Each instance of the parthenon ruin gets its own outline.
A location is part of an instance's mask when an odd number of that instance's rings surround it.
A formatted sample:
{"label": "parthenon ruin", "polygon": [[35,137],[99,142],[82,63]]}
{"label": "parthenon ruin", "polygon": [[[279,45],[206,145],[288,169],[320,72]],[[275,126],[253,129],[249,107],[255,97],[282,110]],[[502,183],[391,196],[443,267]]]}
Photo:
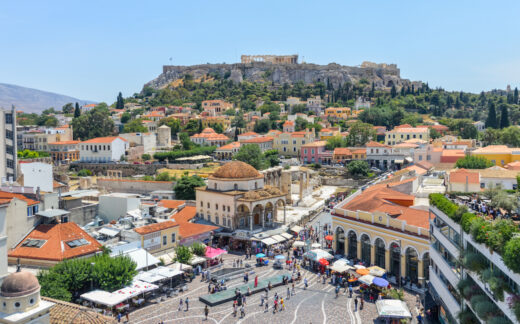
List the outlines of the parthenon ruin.
{"label": "parthenon ruin", "polygon": [[245,63],[262,62],[276,64],[297,64],[298,62],[298,55],[246,55],[242,55],[241,58],[241,63]]}

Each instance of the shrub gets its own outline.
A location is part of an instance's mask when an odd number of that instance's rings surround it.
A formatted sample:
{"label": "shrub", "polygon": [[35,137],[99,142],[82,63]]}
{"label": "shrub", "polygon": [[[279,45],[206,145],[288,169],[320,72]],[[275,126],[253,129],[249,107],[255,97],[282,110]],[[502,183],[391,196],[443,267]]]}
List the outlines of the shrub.
{"label": "shrub", "polygon": [[458,318],[460,323],[471,324],[480,324],[480,322],[478,318],[473,314],[471,310],[467,309],[458,313]]}
{"label": "shrub", "polygon": [[477,156],[467,156],[462,159],[457,160],[456,164],[454,165],[458,168],[473,169],[484,169],[493,166],[493,163],[485,158]]}
{"label": "shrub", "polygon": [[168,172],[163,172],[159,173],[155,178],[155,181],[171,181],[170,177]]}
{"label": "shrub", "polygon": [[478,302],[474,308],[480,318],[486,319],[492,316],[496,311],[497,313],[497,306],[492,302],[488,300],[485,301],[479,302]]}
{"label": "shrub", "polygon": [[474,240],[479,243],[485,243],[487,240],[488,231],[491,229],[491,224],[487,222],[482,218],[478,217],[478,218],[474,220],[471,224],[470,229],[471,234]]}
{"label": "shrub", "polygon": [[458,282],[457,286],[459,292],[464,298],[469,300],[473,294],[474,292],[474,284],[472,280],[468,278],[463,279]]}
{"label": "shrub", "polygon": [[191,249],[194,254],[200,256],[204,256],[205,254],[205,246],[202,244],[198,242],[196,242],[192,244]]}
{"label": "shrub", "polygon": [[512,322],[506,317],[499,316],[501,317],[496,317],[490,318],[487,322],[487,324],[508,324]]}
{"label": "shrub", "polygon": [[487,268],[487,260],[482,254],[478,253],[475,253],[469,252],[464,255],[463,259],[463,263],[465,267],[472,271],[476,272],[480,272],[486,268]]}
{"label": "shrub", "polygon": [[486,245],[501,254],[505,245],[512,237],[514,233],[518,231],[517,227],[515,225],[511,220],[501,219],[496,219],[492,224],[490,231],[489,231]]}
{"label": "shrub", "polygon": [[214,146],[207,147],[196,147],[192,149],[188,150],[176,150],[165,152],[158,152],[154,153],[153,157],[161,162],[167,160],[171,162],[179,158],[183,157],[187,157],[199,155],[210,155],[215,151],[216,147]]}
{"label": "shrub", "polygon": [[464,213],[461,218],[461,225],[463,229],[466,233],[469,233],[471,225],[471,224],[477,217],[475,214],[471,213],[467,212],[469,213]]}
{"label": "shrub", "polygon": [[454,218],[456,212],[458,208],[458,206],[450,201],[450,200],[443,195],[441,194],[433,193],[435,194],[430,194],[429,199],[430,197],[430,204],[434,205],[435,206],[444,213],[451,218]]}
{"label": "shrub", "polygon": [[477,295],[476,295],[471,298],[470,303],[473,309],[476,309],[476,305],[483,302],[488,302],[488,297],[485,296],[481,294]]}
{"label": "shrub", "polygon": [[147,161],[151,159],[151,155],[146,153],[144,154],[142,154],[141,158],[143,159],[141,160]]}
{"label": "shrub", "polygon": [[78,172],[78,176],[83,177],[87,176],[91,176],[92,174],[92,172],[90,170],[86,169],[82,169]]}
{"label": "shrub", "polygon": [[494,269],[488,268],[481,272],[481,281],[488,283],[489,287],[495,296],[498,300],[503,301],[504,299],[504,290],[508,291],[509,289],[504,279],[501,275],[499,271]]}
{"label": "shrub", "polygon": [[179,263],[187,264],[193,255],[189,248],[184,246],[178,246],[175,251],[176,253],[176,261],[181,262]]}
{"label": "shrub", "polygon": [[504,252],[502,256],[504,262],[506,266],[515,272],[520,273],[520,237],[517,237],[510,240],[506,243],[504,248]]}

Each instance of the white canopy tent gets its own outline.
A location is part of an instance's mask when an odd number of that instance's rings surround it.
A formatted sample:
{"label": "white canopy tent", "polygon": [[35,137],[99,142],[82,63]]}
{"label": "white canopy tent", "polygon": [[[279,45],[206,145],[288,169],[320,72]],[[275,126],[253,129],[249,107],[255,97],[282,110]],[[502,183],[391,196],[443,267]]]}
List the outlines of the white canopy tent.
{"label": "white canopy tent", "polygon": [[407,305],[404,301],[391,299],[385,299],[381,300],[376,300],[376,308],[380,317],[391,318],[411,318],[412,316],[409,309]]}
{"label": "white canopy tent", "polygon": [[277,241],[271,237],[267,237],[269,238],[262,239],[261,242],[268,246],[271,245],[278,243],[278,241]]}
{"label": "white canopy tent", "polygon": [[136,275],[135,279],[148,283],[155,283],[161,281],[165,279],[165,277],[152,273],[149,271],[144,271],[146,272],[142,272]]}
{"label": "white canopy tent", "polygon": [[305,246],[305,242],[301,241],[295,241],[292,246],[295,247],[303,247]]}
{"label": "white canopy tent", "polygon": [[375,277],[371,275],[364,275],[358,278],[359,283],[360,282],[367,285],[371,285],[372,284]]}
{"label": "white canopy tent", "polygon": [[184,272],[186,271],[190,271],[194,268],[191,265],[183,264],[179,262],[176,262],[168,266],[170,268],[176,271],[180,271]]}
{"label": "white canopy tent", "polygon": [[167,279],[172,278],[176,276],[184,274],[183,273],[183,271],[177,270],[172,269],[172,268],[160,266],[147,272],[160,276],[161,276]]}
{"label": "white canopy tent", "polygon": [[323,258],[323,259],[330,260],[334,258],[331,254],[321,249],[314,249],[305,253],[305,257],[306,256],[312,260],[317,261],[318,261]]}
{"label": "white canopy tent", "polygon": [[374,276],[381,277],[386,273],[386,270],[380,267],[376,266],[370,266],[372,267],[368,267],[368,268],[370,272],[369,274]]}
{"label": "white canopy tent", "polygon": [[341,273],[346,272],[351,269],[355,269],[352,266],[348,265],[349,264],[345,261],[343,260],[338,260],[337,262],[336,260],[330,268],[330,270],[335,271]]}
{"label": "white canopy tent", "polygon": [[303,230],[303,228],[297,225],[294,225],[294,226],[290,228],[290,230],[296,233],[298,233]]}
{"label": "white canopy tent", "polygon": [[279,243],[283,242],[287,240],[286,238],[280,235],[275,235],[270,237]]}
{"label": "white canopy tent", "polygon": [[80,296],[83,299],[91,302],[97,304],[103,305],[109,307],[113,307],[121,303],[130,298],[130,297],[124,295],[111,293],[106,291],[100,290],[96,290],[89,292],[85,293]]}
{"label": "white canopy tent", "polygon": [[114,294],[122,296],[126,296],[126,299],[134,297],[147,292],[152,291],[159,288],[158,286],[153,284],[144,282],[139,280],[134,280],[130,286],[121,289],[114,292],[112,293]]}
{"label": "white canopy tent", "polygon": [[282,233],[279,235],[287,239],[292,239],[293,237],[294,236],[288,233]]}
{"label": "white canopy tent", "polygon": [[206,258],[199,256],[194,255],[190,260],[189,262],[191,266],[206,262],[207,260]]}

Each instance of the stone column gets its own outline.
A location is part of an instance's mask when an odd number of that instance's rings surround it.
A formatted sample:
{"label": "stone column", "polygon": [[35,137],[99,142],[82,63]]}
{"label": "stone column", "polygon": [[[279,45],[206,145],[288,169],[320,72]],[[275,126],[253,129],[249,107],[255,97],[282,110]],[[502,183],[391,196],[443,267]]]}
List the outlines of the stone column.
{"label": "stone column", "polygon": [[265,219],[266,213],[265,208],[262,214],[262,227],[264,230],[265,226]]}
{"label": "stone column", "polygon": [[284,226],[286,223],[286,206],[284,203],[283,208],[283,209],[284,219],[283,217],[284,221]]}
{"label": "stone column", "polygon": [[385,251],[385,268],[387,271],[388,273],[390,270],[390,251],[391,250],[387,249]]}
{"label": "stone column", "polygon": [[425,283],[424,270],[424,266],[423,261],[422,259],[418,261],[418,271],[417,269],[418,275],[418,282],[420,283],[421,287],[424,287]]}
{"label": "stone column", "polygon": [[303,189],[304,173],[300,171],[299,180],[299,197],[300,203],[303,199]]}
{"label": "stone column", "polygon": [[370,255],[370,259],[371,261],[370,260],[371,265],[374,264],[375,264],[375,245],[371,245]]}
{"label": "stone column", "polygon": [[253,229],[253,217],[251,213],[249,215],[249,219],[250,231],[254,230]]}

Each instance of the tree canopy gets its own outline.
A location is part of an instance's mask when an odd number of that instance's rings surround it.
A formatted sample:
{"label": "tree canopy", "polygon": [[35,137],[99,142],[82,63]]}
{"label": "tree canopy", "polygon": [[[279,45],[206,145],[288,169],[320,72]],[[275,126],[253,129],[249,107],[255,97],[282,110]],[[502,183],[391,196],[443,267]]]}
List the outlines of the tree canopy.
{"label": "tree canopy", "polygon": [[458,160],[456,163],[456,167],[458,168],[473,169],[484,169],[493,166],[492,162],[483,157],[476,156],[472,156],[470,155]]}
{"label": "tree canopy", "polygon": [[368,163],[365,161],[358,160],[354,160],[354,161],[349,162],[346,167],[350,175],[365,176],[367,176],[370,170]]}
{"label": "tree canopy", "polygon": [[72,123],[74,138],[76,139],[87,140],[92,138],[109,136],[109,135],[113,134],[114,128],[114,124],[108,113],[108,109],[100,105],[79,116],[73,119]]}
{"label": "tree canopy", "polygon": [[196,195],[195,188],[204,186],[205,184],[204,180],[200,177],[196,175],[190,176],[185,174],[178,180],[174,188],[175,195],[177,199],[186,200],[196,200]]}

